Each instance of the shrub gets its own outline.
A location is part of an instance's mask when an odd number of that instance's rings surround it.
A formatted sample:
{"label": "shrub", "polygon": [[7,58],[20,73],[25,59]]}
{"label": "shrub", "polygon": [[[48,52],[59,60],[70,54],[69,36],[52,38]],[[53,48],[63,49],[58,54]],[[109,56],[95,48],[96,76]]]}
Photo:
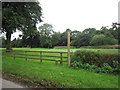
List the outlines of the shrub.
{"label": "shrub", "polygon": [[104,73],[112,73],[113,71],[112,67],[107,63],[103,63],[102,67],[101,68],[101,72]]}
{"label": "shrub", "polygon": [[71,57],[71,66],[75,68],[81,68],[92,71],[99,73],[119,73],[119,71],[118,66],[120,61],[119,60],[120,56],[117,54],[113,54],[99,53],[88,51],[76,51]]}

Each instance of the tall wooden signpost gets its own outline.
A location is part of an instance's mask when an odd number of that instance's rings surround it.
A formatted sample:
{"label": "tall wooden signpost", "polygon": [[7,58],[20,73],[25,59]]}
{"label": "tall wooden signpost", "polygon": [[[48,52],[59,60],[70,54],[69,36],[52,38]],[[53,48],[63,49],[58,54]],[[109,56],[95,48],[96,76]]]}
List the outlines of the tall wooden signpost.
{"label": "tall wooden signpost", "polygon": [[68,49],[68,66],[70,66],[70,32],[68,32],[68,41],[67,45]]}

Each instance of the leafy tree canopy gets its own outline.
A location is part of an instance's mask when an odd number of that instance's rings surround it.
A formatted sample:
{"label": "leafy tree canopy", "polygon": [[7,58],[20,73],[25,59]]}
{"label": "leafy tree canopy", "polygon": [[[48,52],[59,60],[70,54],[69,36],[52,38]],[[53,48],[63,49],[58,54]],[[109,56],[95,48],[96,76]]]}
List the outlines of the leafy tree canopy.
{"label": "leafy tree canopy", "polygon": [[42,21],[41,17],[42,15],[41,8],[38,2],[3,2],[2,5],[2,19],[3,17],[2,22],[2,32],[6,32],[7,44],[7,49],[10,49],[10,46],[11,34],[17,30],[19,30],[23,32],[29,32],[32,28],[32,30],[36,30],[36,25],[37,23]]}

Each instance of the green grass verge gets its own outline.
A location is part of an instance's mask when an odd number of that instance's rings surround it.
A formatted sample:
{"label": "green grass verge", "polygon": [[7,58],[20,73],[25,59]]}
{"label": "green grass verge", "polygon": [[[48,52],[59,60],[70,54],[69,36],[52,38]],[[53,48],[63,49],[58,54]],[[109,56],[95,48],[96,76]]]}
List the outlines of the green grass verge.
{"label": "green grass verge", "polygon": [[[53,82],[58,86],[56,87],[61,87],[81,88],[117,88],[118,86],[118,76],[105,74],[98,74],[84,70],[83,69],[77,70],[67,67],[67,63],[63,63],[63,65],[57,64],[56,66],[54,61],[43,61],[41,64],[39,60],[31,60],[25,61],[25,59],[21,59],[17,58],[15,60],[12,58],[3,56],[2,64],[3,66],[3,72],[6,73],[10,74],[14,74],[23,78],[29,79],[30,81],[35,82],[42,82],[44,80],[49,80]],[[118,49],[71,49],[72,53],[73,52],[77,50],[87,50],[94,51],[100,53],[113,53],[118,54]],[[13,48],[13,50],[25,50],[42,51],[60,51],[65,52],[68,50],[66,49],[55,49],[37,48]],[[39,55],[39,53],[29,53],[27,54],[31,54]],[[58,54],[54,54],[55,56]],[[47,53],[46,55],[48,55]]]}
{"label": "green grass verge", "polygon": [[38,82],[42,82],[44,80],[49,80],[53,82],[58,86],[56,87],[73,88],[118,88],[118,76],[105,74],[99,74],[87,71],[82,69],[78,70],[73,69],[69,67],[68,66],[63,64],[64,65],[57,64],[59,65],[54,64],[54,62],[42,61],[44,62],[40,63],[39,60],[31,60],[25,61],[24,59],[20,59],[18,58],[14,60],[13,58],[3,56],[2,63],[3,68],[2,68],[4,73],[13,74],[19,76],[23,78],[28,79],[33,82],[37,81]]}

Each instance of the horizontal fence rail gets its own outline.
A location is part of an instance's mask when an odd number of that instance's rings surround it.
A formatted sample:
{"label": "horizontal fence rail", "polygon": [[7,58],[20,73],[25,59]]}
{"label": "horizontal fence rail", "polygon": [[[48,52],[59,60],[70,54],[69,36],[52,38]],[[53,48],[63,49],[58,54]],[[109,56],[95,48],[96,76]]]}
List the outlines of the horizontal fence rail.
{"label": "horizontal fence rail", "polygon": [[[18,50],[12,50],[11,53],[13,54],[9,55],[5,55],[5,56],[9,56],[15,58],[13,59],[18,58],[23,58],[27,61],[29,59],[33,59],[40,60],[41,63],[43,60],[47,61],[45,60],[50,61],[55,61],[56,65],[59,61],[61,65],[63,62],[68,62],[68,52],[64,52],[50,51],[32,51]],[[57,56],[53,55],[50,54],[57,54]],[[5,52],[4,50],[3,53]],[[44,55],[47,54],[49,55]],[[67,60],[62,60],[65,59]]]}

